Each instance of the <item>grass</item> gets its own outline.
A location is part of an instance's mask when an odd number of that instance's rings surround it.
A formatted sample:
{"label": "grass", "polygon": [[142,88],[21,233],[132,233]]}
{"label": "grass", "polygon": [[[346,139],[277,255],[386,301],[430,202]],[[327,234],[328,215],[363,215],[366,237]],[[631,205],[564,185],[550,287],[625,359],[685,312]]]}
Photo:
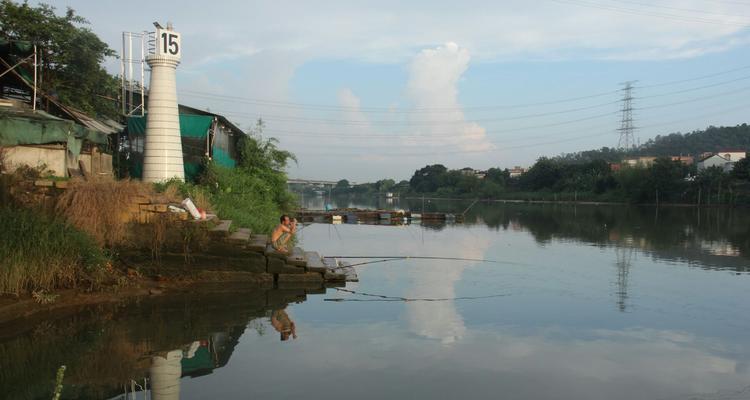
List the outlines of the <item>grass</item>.
{"label": "grass", "polygon": [[103,278],[105,269],[109,262],[104,252],[90,236],[61,219],[49,216],[38,211],[8,208],[0,208],[0,248],[0,252],[3,256],[0,262],[0,292],[19,295],[25,292],[40,291],[51,291],[56,289],[77,287],[83,283],[96,284]]}
{"label": "grass", "polygon": [[[131,221],[131,210],[136,204],[157,197],[152,185],[134,181],[93,180],[95,181],[80,181],[72,182],[69,187],[57,200],[56,211],[78,228],[87,232],[94,238],[99,245],[111,248],[122,244],[127,239],[128,225]],[[173,201],[176,199],[167,199]]]}

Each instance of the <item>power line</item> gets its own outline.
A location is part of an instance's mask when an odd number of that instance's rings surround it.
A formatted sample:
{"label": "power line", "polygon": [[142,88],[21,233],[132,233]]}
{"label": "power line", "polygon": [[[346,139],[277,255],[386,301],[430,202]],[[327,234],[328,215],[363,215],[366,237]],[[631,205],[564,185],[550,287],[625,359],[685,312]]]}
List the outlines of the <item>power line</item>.
{"label": "power line", "polygon": [[[308,109],[322,111],[358,111],[372,113],[405,114],[440,113],[448,111],[474,111],[525,108],[537,106],[559,104],[606,96],[616,94],[619,90],[610,91],[555,100],[525,103],[500,105],[479,105],[448,108],[416,108],[405,110],[386,107],[354,107],[334,105],[288,102],[275,100],[261,99],[197,91],[181,90],[180,96],[194,97],[227,102],[250,104],[266,107],[301,109]],[[674,85],[697,80],[702,80],[743,70],[750,69],[750,64],[740,67],[710,74],[679,80],[634,87],[636,89],[647,89],[655,87]]]}
{"label": "power line", "polygon": [[645,89],[664,86],[679,84],[692,81],[706,79],[727,74],[743,70],[750,69],[750,65],[746,65],[740,67],[715,73],[686,79],[671,81],[660,83],[635,87],[638,89]]}
{"label": "power line", "polygon": [[581,1],[567,0],[548,0],[561,4],[600,9],[610,11],[628,14],[666,19],[684,22],[691,22],[707,24],[722,25],[727,25],[745,28],[750,27],[750,24],[744,23],[737,23],[729,21],[721,21],[709,19],[672,14],[638,10],[629,8],[613,6],[608,6]]}
{"label": "power line", "polygon": [[[485,153],[538,146],[550,144],[556,144],[575,141],[587,138],[611,135],[611,131],[604,129],[599,133],[583,135],[551,141],[529,143],[511,146],[505,146],[488,150],[460,150],[445,152],[438,152],[434,151],[419,153],[402,153],[392,154],[395,156],[408,156],[456,154]],[[670,125],[696,119],[701,119],[713,116],[725,114],[748,108],[747,103],[739,106],[728,109],[724,108],[719,112],[713,112],[700,115],[694,115],[688,118],[644,125],[639,128],[644,129]],[[380,147],[369,144],[358,146],[344,146],[326,145],[325,148],[333,147],[359,149],[359,148],[370,149]],[[325,154],[321,153],[300,153],[307,155],[326,155],[337,156],[327,151]],[[560,132],[553,133],[555,134],[534,136],[540,138],[559,136]],[[352,154],[341,153],[340,156],[351,156]],[[394,145],[381,147],[392,149]],[[529,139],[533,137],[526,137],[522,139]],[[585,127],[579,130],[587,130]],[[494,145],[498,142],[490,142]]]}
{"label": "power line", "polygon": [[703,15],[712,15],[735,18],[739,17],[742,18],[750,18],[750,16],[719,13],[704,10],[685,8],[668,6],[627,0],[609,0],[616,2],[636,5],[653,8],[670,9],[668,10],[682,11],[702,14]]}
{"label": "power line", "polygon": [[704,89],[714,87],[725,85],[730,83],[734,83],[740,81],[750,79],[750,75],[741,77],[702,86],[691,88],[670,92],[640,97],[637,99],[644,99],[656,97],[670,96],[671,95],[685,93]]}
{"label": "power line", "polygon": [[716,3],[723,3],[732,4],[750,7],[750,2],[744,2],[736,0],[701,0],[705,2]]}
{"label": "power line", "polygon": [[750,90],[750,86],[745,86],[735,90],[718,93],[711,95],[705,96],[698,98],[694,98],[682,101],[644,107],[638,108],[634,108],[635,111],[642,110],[661,108],[701,101],[743,92]]}
{"label": "power line", "polygon": [[[601,103],[589,106],[550,112],[535,113],[511,117],[485,118],[472,119],[468,121],[465,119],[437,120],[410,120],[406,121],[388,120],[347,120],[322,118],[294,117],[274,115],[267,115],[263,117],[264,120],[275,121],[313,122],[342,124],[351,125],[401,125],[414,126],[444,124],[464,124],[468,122],[484,123],[489,122],[500,122],[542,117],[547,116],[571,113],[607,106],[619,103],[619,101],[610,101],[612,102]],[[241,112],[236,113],[241,115]]]}
{"label": "power line", "polygon": [[[297,123],[327,123],[357,127],[365,127],[373,125],[383,125],[381,124],[375,124],[374,121],[355,121],[324,119],[264,116],[264,120],[271,121]],[[632,111],[637,111],[658,108],[668,107],[707,100],[714,98],[736,93],[750,89],[750,87],[743,87],[735,90],[722,92],[681,101],[636,108]],[[522,130],[551,127],[588,120],[613,114],[608,112],[581,118],[560,122],[517,128],[514,130]],[[412,124],[407,121],[402,122],[392,121],[386,126],[396,126],[405,127],[456,124],[465,124],[478,121],[476,120],[462,120],[458,121],[436,121],[429,124]],[[221,114],[249,117],[260,117],[257,114],[219,110]],[[444,136],[449,136],[453,135],[454,130]],[[502,121],[502,117],[495,120]],[[315,134],[310,131],[309,135]]]}
{"label": "power line", "polygon": [[538,102],[503,105],[491,105],[433,108],[413,108],[406,110],[401,110],[385,107],[360,107],[288,102],[257,99],[237,96],[216,94],[192,91],[180,91],[180,95],[186,95],[190,97],[195,97],[218,100],[223,100],[271,107],[301,109],[309,109],[323,111],[357,111],[375,113],[402,114],[425,113],[440,113],[452,111],[471,111],[504,109],[525,108],[543,105],[549,105],[558,104],[606,96],[616,94],[616,90],[581,96],[556,100]]}

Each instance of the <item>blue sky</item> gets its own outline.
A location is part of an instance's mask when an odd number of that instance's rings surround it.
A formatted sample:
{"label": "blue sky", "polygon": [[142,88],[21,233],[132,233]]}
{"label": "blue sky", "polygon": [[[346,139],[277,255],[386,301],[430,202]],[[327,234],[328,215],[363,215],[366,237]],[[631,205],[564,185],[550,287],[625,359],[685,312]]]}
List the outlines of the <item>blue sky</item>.
{"label": "blue sky", "polygon": [[[634,97],[636,137],[642,142],[659,134],[747,122],[750,103],[745,88],[750,87],[750,2],[722,0],[655,1],[619,0],[558,0],[482,2],[414,1],[243,2],[237,1],[157,3],[135,0],[125,7],[115,1],[52,1],[61,11],[69,5],[91,21],[90,28],[119,52],[122,31],[152,30],[152,21],[172,21],[183,37],[183,61],[178,70],[178,96],[182,103],[223,113],[247,129],[259,116],[266,121],[265,134],[279,138],[282,146],[298,154],[299,164],[289,169],[292,177],[368,181],[388,177],[407,180],[416,169],[437,161],[451,168],[470,166],[477,168],[527,166],[539,157],[618,144],[620,81],[637,80]],[[119,73],[117,60],[110,60],[107,67]]]}

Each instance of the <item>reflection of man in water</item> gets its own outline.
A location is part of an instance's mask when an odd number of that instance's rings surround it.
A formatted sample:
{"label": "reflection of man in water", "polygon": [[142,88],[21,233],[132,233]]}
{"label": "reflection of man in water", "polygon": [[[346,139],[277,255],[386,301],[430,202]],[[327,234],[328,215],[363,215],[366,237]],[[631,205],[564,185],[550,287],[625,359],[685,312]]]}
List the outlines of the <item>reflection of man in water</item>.
{"label": "reflection of man in water", "polygon": [[294,340],[297,338],[296,329],[295,323],[291,320],[284,308],[280,310],[274,310],[271,317],[271,323],[275,330],[280,333],[280,340],[285,341],[289,339],[290,333]]}

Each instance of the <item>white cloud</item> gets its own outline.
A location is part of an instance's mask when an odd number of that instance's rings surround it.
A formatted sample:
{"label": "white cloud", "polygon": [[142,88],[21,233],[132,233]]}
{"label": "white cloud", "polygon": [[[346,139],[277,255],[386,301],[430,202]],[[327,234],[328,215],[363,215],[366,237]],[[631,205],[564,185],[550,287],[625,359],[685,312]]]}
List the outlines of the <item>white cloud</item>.
{"label": "white cloud", "polygon": [[[468,68],[471,58],[468,50],[453,42],[449,42],[436,48],[422,50],[412,61],[410,67],[410,77],[407,87],[407,91],[416,109],[443,109],[447,111],[416,114],[421,124],[427,122],[432,122],[426,127],[422,127],[417,130],[419,135],[428,137],[438,132],[443,136],[441,145],[453,145],[459,149],[469,151],[477,151],[488,150],[493,147],[487,138],[485,129],[477,124],[470,122],[465,122],[465,117],[458,100],[458,85],[459,81]],[[456,134],[449,137],[444,137],[445,127],[444,121],[451,121],[449,125],[455,129]]]}

